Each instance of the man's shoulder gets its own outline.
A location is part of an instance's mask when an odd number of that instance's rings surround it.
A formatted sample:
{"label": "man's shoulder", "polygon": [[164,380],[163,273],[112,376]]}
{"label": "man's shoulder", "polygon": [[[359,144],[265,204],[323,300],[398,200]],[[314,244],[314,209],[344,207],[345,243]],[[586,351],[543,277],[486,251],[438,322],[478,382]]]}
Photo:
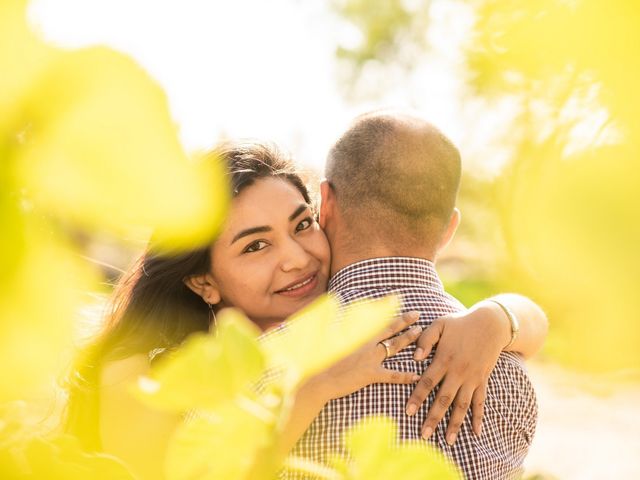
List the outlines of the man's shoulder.
{"label": "man's shoulder", "polygon": [[396,289],[390,288],[368,288],[337,290],[332,292],[339,302],[344,305],[358,301],[372,300],[394,294],[400,296],[403,304],[403,310],[407,311],[416,310],[429,314],[437,316],[444,315],[464,310],[466,307],[456,298],[450,294],[444,291],[438,291],[416,287],[415,289],[411,288]]}

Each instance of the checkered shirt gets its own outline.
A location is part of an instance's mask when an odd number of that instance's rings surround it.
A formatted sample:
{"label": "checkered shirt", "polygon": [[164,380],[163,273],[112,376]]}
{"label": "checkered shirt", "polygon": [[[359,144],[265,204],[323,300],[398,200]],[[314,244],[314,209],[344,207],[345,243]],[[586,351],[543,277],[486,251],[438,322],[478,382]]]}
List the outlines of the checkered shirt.
{"label": "checkered shirt", "polygon": [[[471,416],[468,411],[454,446],[446,444],[445,435],[450,416],[449,410],[428,442],[439,449],[456,464],[467,479],[494,479],[517,478],[522,474],[522,465],[534,434],[537,418],[537,404],[534,391],[520,357],[516,353],[502,353],[489,379],[485,405],[482,434],[478,438],[472,431]],[[463,305],[445,292],[432,262],[423,259],[404,257],[389,257],[361,261],[339,271],[330,281],[329,288],[344,305],[355,300],[379,298],[395,292],[403,299],[403,311],[421,311],[419,325],[425,327],[438,317],[463,310]],[[405,407],[414,385],[372,384],[350,395],[329,401],[293,449],[293,455],[326,464],[333,455],[346,455],[343,443],[344,432],[364,417],[387,415],[398,423],[399,440],[421,440],[421,429],[429,407],[433,403],[437,389],[429,395],[426,402],[413,417],[405,415]],[[432,361],[433,353],[421,363],[413,360],[414,344],[384,361],[384,367],[421,374]],[[282,478],[290,479],[309,478],[298,472],[284,472]]]}

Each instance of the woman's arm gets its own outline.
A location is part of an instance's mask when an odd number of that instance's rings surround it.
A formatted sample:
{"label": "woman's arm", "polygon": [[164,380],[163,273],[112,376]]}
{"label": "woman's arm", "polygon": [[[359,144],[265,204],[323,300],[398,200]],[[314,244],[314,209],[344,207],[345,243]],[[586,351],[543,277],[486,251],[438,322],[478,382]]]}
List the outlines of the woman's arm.
{"label": "woman's arm", "polygon": [[130,394],[131,383],[140,376],[148,374],[150,367],[148,357],[141,354],[105,364],[102,372],[100,386],[100,408],[99,415],[100,435],[104,452],[114,455],[126,463],[133,473],[140,479],[164,479],[164,458],[169,438],[181,420],[180,416],[154,410],[147,407]]}

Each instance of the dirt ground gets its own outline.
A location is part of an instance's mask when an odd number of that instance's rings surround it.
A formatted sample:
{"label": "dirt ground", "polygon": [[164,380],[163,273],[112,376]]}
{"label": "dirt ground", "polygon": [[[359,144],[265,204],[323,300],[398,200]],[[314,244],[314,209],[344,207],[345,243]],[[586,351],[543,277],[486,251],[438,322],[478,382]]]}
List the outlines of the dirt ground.
{"label": "dirt ground", "polygon": [[640,479],[640,384],[637,372],[605,376],[578,374],[550,365],[532,363],[529,369],[538,394],[539,410],[539,422],[537,432],[526,464],[528,477],[538,473],[544,478],[592,480],[625,479]]}

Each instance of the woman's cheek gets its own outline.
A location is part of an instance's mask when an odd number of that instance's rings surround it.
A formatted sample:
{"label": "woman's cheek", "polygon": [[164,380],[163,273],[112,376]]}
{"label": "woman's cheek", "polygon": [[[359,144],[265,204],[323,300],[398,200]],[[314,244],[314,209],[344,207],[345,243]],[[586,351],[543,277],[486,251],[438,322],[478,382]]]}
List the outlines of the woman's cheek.
{"label": "woman's cheek", "polygon": [[330,260],[330,248],[326,237],[322,231],[318,229],[317,232],[314,232],[314,241],[315,245],[314,249],[315,253],[314,256],[319,260],[322,265],[323,271],[328,272],[329,268]]}
{"label": "woman's cheek", "polygon": [[275,269],[277,268],[273,255],[256,255],[244,266],[243,273],[246,284],[246,291],[251,291],[257,295],[271,292]]}

